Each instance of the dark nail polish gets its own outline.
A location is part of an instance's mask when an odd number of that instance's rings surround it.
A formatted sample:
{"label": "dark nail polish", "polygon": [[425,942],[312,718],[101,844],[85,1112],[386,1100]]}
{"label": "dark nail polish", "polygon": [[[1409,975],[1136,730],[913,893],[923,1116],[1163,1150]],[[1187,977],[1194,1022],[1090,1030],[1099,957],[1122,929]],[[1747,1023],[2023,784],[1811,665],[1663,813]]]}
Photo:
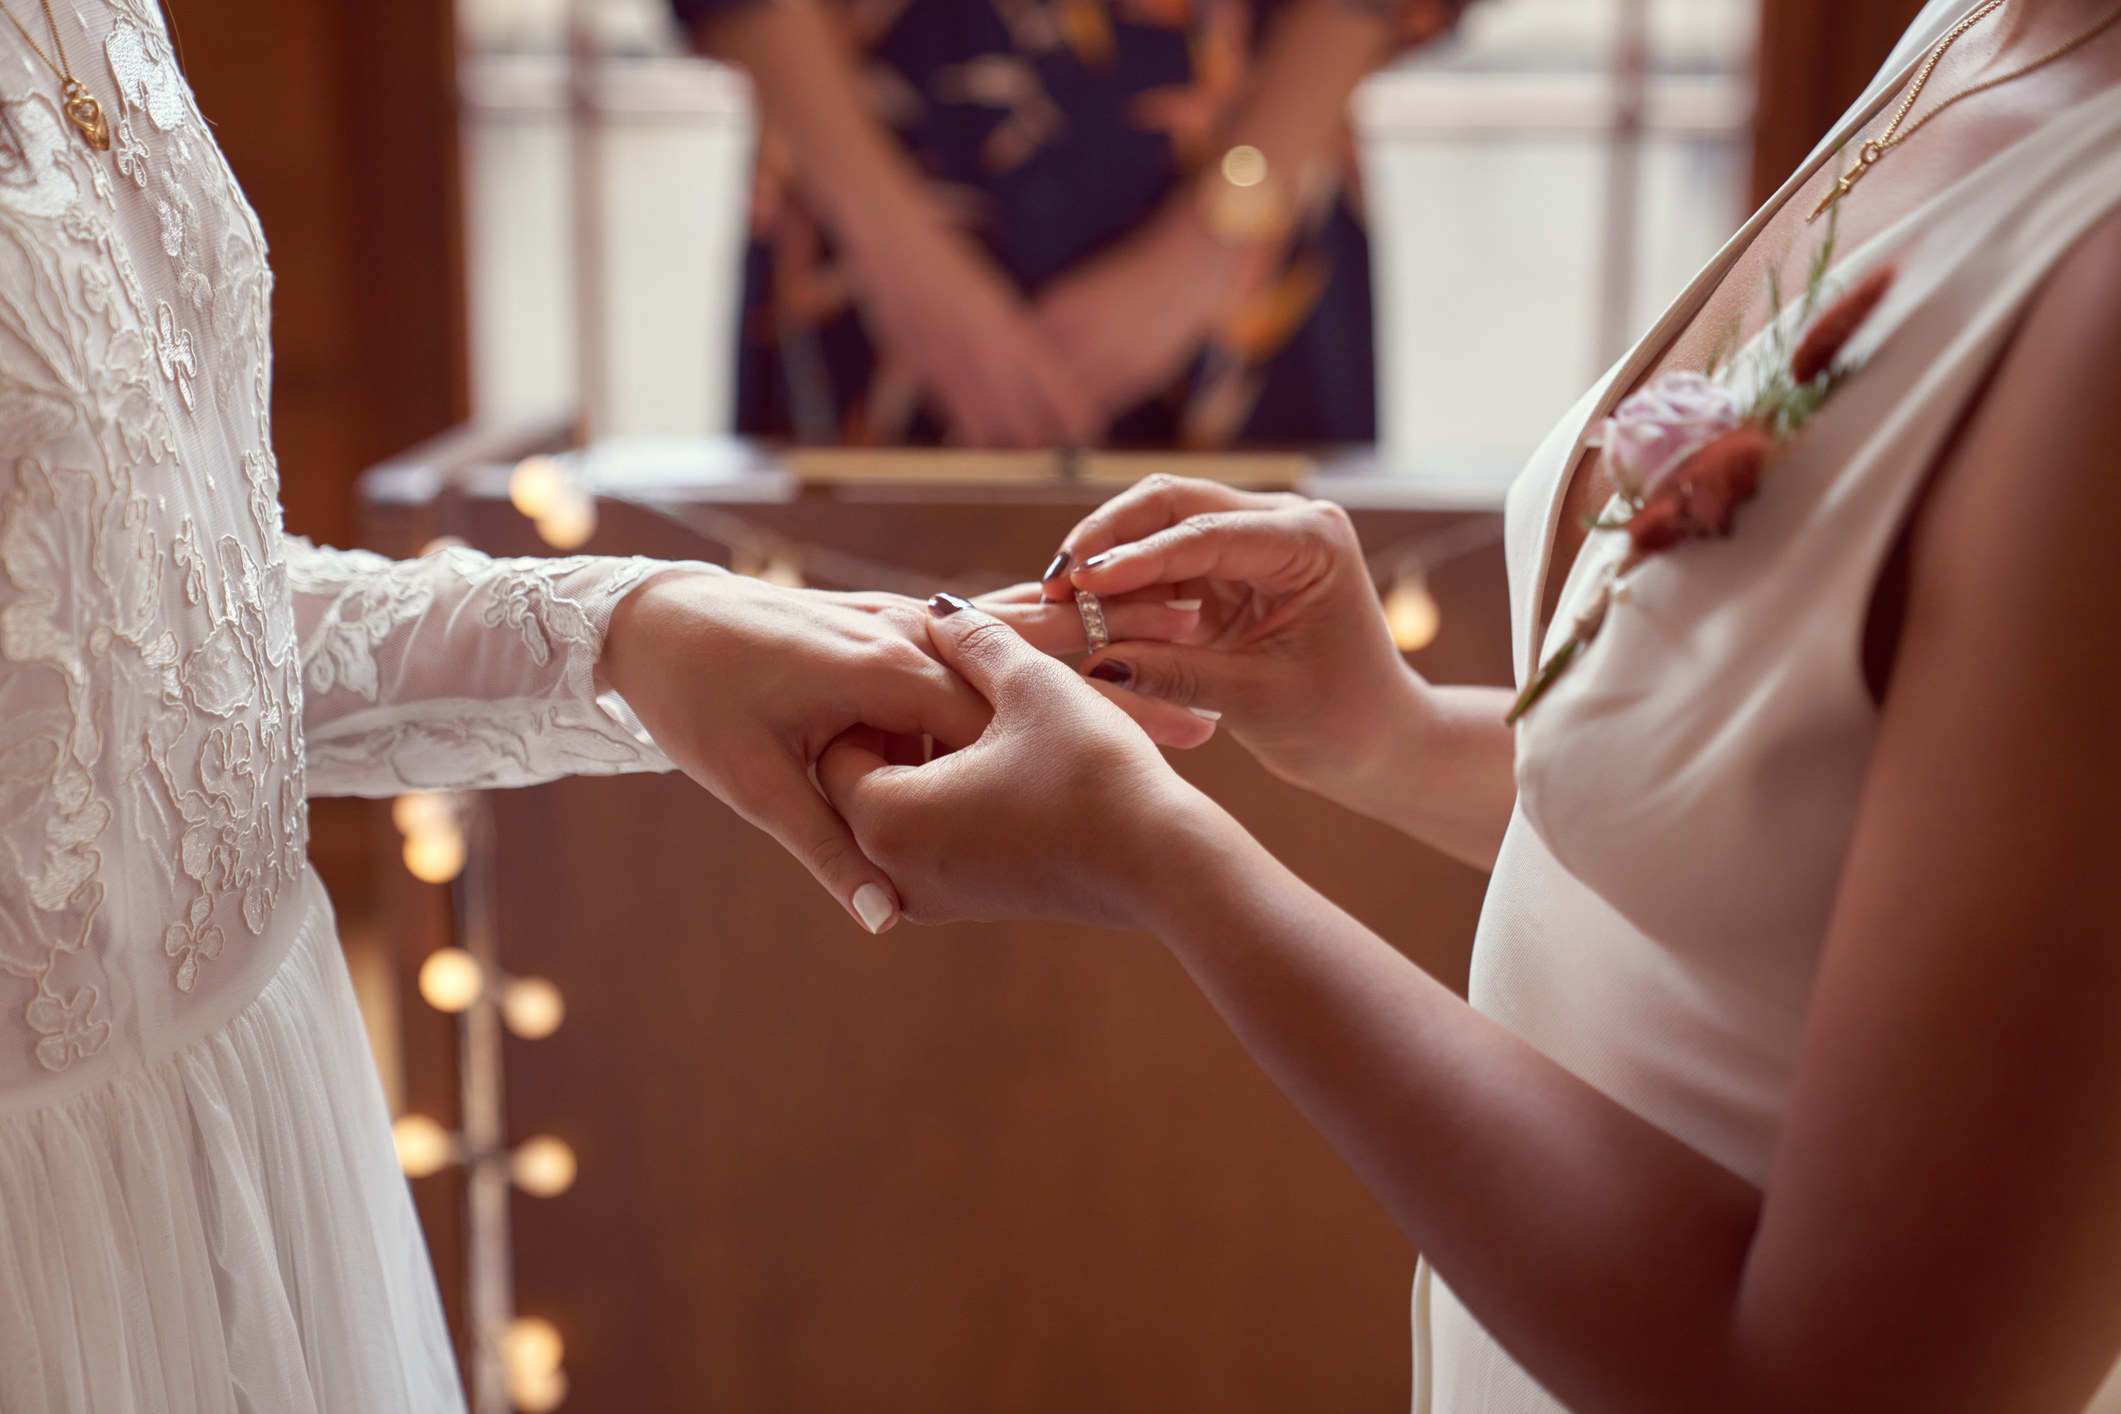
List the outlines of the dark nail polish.
{"label": "dark nail polish", "polygon": [[937,617],[946,617],[972,607],[968,600],[946,592],[937,594],[929,601],[928,606],[932,614]]}
{"label": "dark nail polish", "polygon": [[1042,582],[1051,581],[1064,572],[1071,561],[1071,553],[1064,549],[1056,554],[1040,578]]}
{"label": "dark nail polish", "polygon": [[1095,556],[1086,561],[1083,567],[1087,569],[1096,569],[1112,559],[1114,552],[1108,551]]}
{"label": "dark nail polish", "polygon": [[1133,675],[1131,666],[1121,660],[1107,659],[1100,662],[1088,671],[1089,678],[1106,682],[1118,687],[1125,688],[1131,683]]}

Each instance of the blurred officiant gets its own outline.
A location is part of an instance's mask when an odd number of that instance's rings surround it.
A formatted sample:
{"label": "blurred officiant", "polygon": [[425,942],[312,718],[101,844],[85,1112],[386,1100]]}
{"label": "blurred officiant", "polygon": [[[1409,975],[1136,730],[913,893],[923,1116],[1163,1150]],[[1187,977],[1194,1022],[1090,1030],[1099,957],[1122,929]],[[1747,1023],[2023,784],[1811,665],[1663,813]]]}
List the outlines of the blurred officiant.
{"label": "blurred officiant", "polygon": [[1400,51],[1447,32],[1468,0],[671,0],[701,48],[752,75],[764,121],[753,200],[737,413],[740,432],[861,445],[943,442],[992,447],[1108,444],[1191,448],[1369,441],[1375,432],[1370,280],[1346,101],[1359,80]]}

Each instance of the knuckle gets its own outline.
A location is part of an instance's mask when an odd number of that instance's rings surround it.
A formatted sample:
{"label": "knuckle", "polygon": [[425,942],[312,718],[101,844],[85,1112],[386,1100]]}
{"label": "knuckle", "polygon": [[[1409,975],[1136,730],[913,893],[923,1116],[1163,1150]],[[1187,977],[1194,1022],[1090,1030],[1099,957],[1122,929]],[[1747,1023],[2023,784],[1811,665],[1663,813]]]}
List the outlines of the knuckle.
{"label": "knuckle", "polygon": [[1326,500],[1314,500],[1309,503],[1310,513],[1315,522],[1329,535],[1340,536],[1352,536],[1354,532],[1353,522],[1346,509],[1337,503]]}
{"label": "knuckle", "polygon": [[960,645],[964,650],[986,657],[997,658],[1007,653],[1010,646],[1018,637],[1014,630],[1000,620],[988,617],[970,625],[964,630]]}
{"label": "knuckle", "polygon": [[810,866],[823,876],[830,878],[846,875],[862,856],[846,832],[821,821],[811,831],[805,848]]}
{"label": "knuckle", "polygon": [[903,672],[923,672],[933,660],[917,643],[906,637],[891,636],[879,640],[879,653],[887,669]]}
{"label": "knuckle", "polygon": [[1159,695],[1180,706],[1192,705],[1199,697],[1199,674],[1193,664],[1183,659],[1170,659],[1162,664],[1162,689]]}
{"label": "knuckle", "polygon": [[[881,605],[877,611],[878,616],[900,635],[909,635],[922,632],[926,613],[924,607],[909,600],[898,599],[894,597]],[[899,641],[903,642],[907,639],[902,637]]]}
{"label": "knuckle", "polygon": [[1182,658],[1156,655],[1145,657],[1133,664],[1134,676],[1133,689],[1140,694],[1182,706],[1190,705],[1196,698],[1199,682],[1194,666]]}

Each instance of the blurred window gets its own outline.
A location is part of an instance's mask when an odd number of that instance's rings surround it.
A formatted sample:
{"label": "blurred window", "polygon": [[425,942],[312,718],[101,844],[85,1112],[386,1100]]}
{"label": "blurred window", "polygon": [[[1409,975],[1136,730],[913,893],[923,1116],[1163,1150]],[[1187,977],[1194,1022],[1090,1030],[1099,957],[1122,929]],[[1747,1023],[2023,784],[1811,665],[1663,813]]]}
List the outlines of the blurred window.
{"label": "blurred window", "polygon": [[1373,78],[1356,97],[1378,304],[1380,450],[1388,464],[1410,476],[1480,492],[1506,484],[1553,422],[1650,323],[1742,221],[1746,189],[1756,0],[1490,0],[1471,9],[1458,35]]}
{"label": "blurred window", "polygon": [[[1483,0],[1454,37],[1369,80],[1354,102],[1375,268],[1381,454],[1395,471],[1487,499],[1514,473],[1549,426],[1722,244],[1743,216],[1752,92],[1749,69],[1757,0]],[[460,0],[467,254],[475,413],[491,420],[567,411],[583,388],[576,348],[590,349],[589,385],[608,433],[710,435],[729,430],[753,120],[742,76],[686,54],[661,0]],[[569,72],[570,18],[597,61],[578,93]],[[575,281],[576,243],[592,253],[596,279]],[[579,144],[571,118],[578,110],[589,119]]]}
{"label": "blurred window", "polygon": [[[738,72],[688,54],[661,0],[458,0],[468,318],[474,417],[495,422],[567,414],[585,393],[581,350],[588,350],[588,385],[603,431],[686,436],[725,433],[731,424],[750,166],[755,134],[747,83]],[[570,59],[571,38],[596,56],[578,92]],[[576,247],[590,253],[588,280],[576,280]]]}

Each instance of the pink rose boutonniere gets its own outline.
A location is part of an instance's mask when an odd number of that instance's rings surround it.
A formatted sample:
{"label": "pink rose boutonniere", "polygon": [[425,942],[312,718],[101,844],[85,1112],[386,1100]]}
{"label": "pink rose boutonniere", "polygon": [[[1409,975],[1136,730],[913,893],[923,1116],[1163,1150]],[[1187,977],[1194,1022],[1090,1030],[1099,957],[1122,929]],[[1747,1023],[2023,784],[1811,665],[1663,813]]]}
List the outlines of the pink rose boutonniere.
{"label": "pink rose boutonniere", "polygon": [[1747,396],[1715,380],[1712,372],[1668,372],[1623,401],[1590,435],[1628,513],[1619,518],[1596,521],[1591,530],[1626,533],[1631,547],[1607,576],[1560,646],[1540,668],[1505,718],[1513,725],[1538,701],[1600,631],[1625,576],[1644,560],[1687,539],[1730,535],[1739,506],[1753,496],[1778,444],[1796,435],[1853,370],[1840,361],[1842,350],[1888,291],[1895,275],[1890,267],[1877,269],[1811,319],[1823,285],[1833,237],[1831,231],[1815,262],[1797,325],[1806,331],[1793,350],[1787,348],[1787,333],[1778,332],[1758,386]]}

